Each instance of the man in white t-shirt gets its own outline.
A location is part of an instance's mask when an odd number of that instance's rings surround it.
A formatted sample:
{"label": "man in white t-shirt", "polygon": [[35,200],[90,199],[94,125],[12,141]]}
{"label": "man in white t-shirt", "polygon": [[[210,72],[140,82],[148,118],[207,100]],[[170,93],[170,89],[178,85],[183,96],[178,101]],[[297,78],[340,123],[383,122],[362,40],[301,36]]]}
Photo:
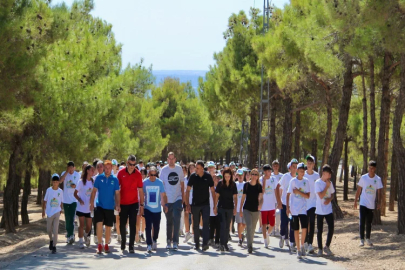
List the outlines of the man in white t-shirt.
{"label": "man in white t-shirt", "polygon": [[75,171],[75,166],[73,161],[69,161],[67,164],[67,168],[65,172],[62,173],[59,183],[63,183],[63,205],[65,217],[65,223],[67,234],[67,241],[69,244],[73,244],[75,240],[74,229],[74,222],[77,204],[77,200],[74,196],[75,189],[77,184],[81,177],[79,173]]}
{"label": "man in white t-shirt", "polygon": [[[299,163],[297,166],[297,176],[291,180],[288,188],[286,201],[287,203],[287,213],[292,215],[292,226],[294,230],[295,241],[297,248],[297,258],[301,258],[302,256],[306,256],[306,252],[304,246],[305,237],[307,233],[308,222],[307,213],[307,208],[306,203],[310,196],[310,190],[309,181],[304,177],[305,173],[305,167],[304,163]],[[301,225],[302,232],[301,241],[299,231]]]}
{"label": "man in white t-shirt", "polygon": [[314,253],[313,242],[314,235],[315,229],[315,220],[316,214],[315,216],[316,204],[316,195],[314,191],[315,187],[315,181],[320,178],[319,174],[314,170],[315,162],[315,157],[309,154],[306,158],[307,164],[307,169],[304,176],[309,182],[310,188],[310,197],[307,201],[307,214],[309,223],[308,226],[308,232],[305,239],[305,245],[304,243],[305,248],[308,253],[312,254]]}
{"label": "man in white t-shirt", "polygon": [[[280,236],[280,229],[281,213],[280,209],[277,208],[277,201],[276,204],[276,212],[275,225],[271,234],[271,236]],[[278,160],[274,160],[272,163],[272,165],[273,171],[271,175],[275,177],[277,181],[277,183],[279,182],[283,175],[283,174],[279,172],[279,162]]]}
{"label": "man in white t-shirt", "polygon": [[[241,247],[244,239],[243,231],[245,230],[246,224],[244,217],[240,217],[239,211],[236,215],[235,218],[235,222],[237,223],[237,227],[239,239],[238,244]],[[237,210],[238,212],[241,207],[240,206],[242,197],[243,195],[243,188],[245,184],[243,180],[243,174],[241,175],[237,174],[237,179],[236,185],[238,193],[237,196]]]}
{"label": "man in white t-shirt", "polygon": [[167,237],[167,245],[166,249],[172,249],[172,241],[173,243],[173,250],[178,250],[179,239],[180,223],[182,212],[182,208],[184,201],[184,176],[182,167],[176,164],[176,158],[173,152],[169,152],[167,160],[168,160],[168,165],[162,168],[159,178],[163,181],[164,188],[167,196],[167,205],[168,211],[165,213],[167,221],[166,225]]}
{"label": "man in white t-shirt", "polygon": [[[330,246],[332,239],[334,231],[334,221],[332,205],[331,203],[334,197],[335,190],[331,181],[332,171],[329,165],[325,164],[322,169],[322,177],[315,182],[316,204],[317,225],[318,233],[317,231],[318,249],[318,256],[322,256],[324,252],[327,255],[333,255],[330,249]],[[328,227],[328,231],[326,244],[322,249],[322,244],[323,222],[325,218]]]}
{"label": "man in white t-shirt", "polygon": [[376,168],[376,161],[369,161],[368,173],[362,176],[359,181],[354,204],[354,209],[357,209],[357,202],[360,195],[360,224],[359,228],[360,234],[360,247],[364,246],[364,233],[366,230],[366,242],[369,246],[373,246],[373,245],[370,239],[371,233],[371,228],[373,217],[373,211],[375,208],[375,201],[378,190],[378,196],[377,209],[380,209],[381,203],[381,190],[383,187],[382,182],[380,177],[375,174]]}

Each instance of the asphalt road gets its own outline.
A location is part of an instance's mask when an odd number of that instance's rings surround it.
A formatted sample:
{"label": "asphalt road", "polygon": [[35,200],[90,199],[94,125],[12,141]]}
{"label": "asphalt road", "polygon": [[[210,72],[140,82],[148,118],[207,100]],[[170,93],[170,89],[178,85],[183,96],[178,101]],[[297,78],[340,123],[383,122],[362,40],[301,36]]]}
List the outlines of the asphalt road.
{"label": "asphalt road", "polygon": [[79,249],[78,244],[68,245],[62,242],[66,239],[60,239],[57,248],[57,254],[51,254],[46,245],[35,252],[24,257],[8,265],[5,269],[107,269],[111,270],[126,269],[173,269],[177,270],[184,269],[213,269],[217,270],[234,269],[306,269],[317,270],[342,269],[344,268],[325,258],[310,255],[303,259],[297,259],[295,254],[291,254],[285,246],[282,250],[278,246],[279,238],[271,237],[270,248],[264,248],[261,234],[255,234],[253,254],[247,254],[246,243],[241,248],[236,244],[237,237],[232,235],[231,251],[223,254],[211,248],[207,251],[203,252],[194,251],[192,243],[183,243],[184,237],[179,238],[181,243],[178,251],[166,251],[166,234],[164,213],[162,219],[160,235],[158,241],[158,250],[149,255],[146,251],[146,243],[135,246],[135,254],[122,253],[114,235],[110,248],[113,253],[96,255],[96,245],[92,242],[89,248]]}

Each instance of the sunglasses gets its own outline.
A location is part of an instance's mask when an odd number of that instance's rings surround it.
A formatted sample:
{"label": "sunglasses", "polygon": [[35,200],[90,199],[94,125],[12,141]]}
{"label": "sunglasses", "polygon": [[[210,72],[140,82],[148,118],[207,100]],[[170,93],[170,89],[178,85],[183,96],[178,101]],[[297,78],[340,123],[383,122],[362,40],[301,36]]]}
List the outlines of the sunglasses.
{"label": "sunglasses", "polygon": [[251,176],[258,176],[258,174],[251,174]]}
{"label": "sunglasses", "polygon": [[136,166],[135,162],[134,164],[130,163],[129,163],[128,162],[128,166]]}
{"label": "sunglasses", "polygon": [[156,174],[150,174],[150,177],[156,177],[158,175]]}

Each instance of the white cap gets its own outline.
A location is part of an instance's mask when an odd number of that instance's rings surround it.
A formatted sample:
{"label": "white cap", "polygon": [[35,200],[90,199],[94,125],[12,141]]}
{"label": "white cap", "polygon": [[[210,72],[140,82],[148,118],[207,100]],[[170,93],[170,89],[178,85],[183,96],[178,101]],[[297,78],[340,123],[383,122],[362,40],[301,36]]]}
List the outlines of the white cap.
{"label": "white cap", "polygon": [[291,162],[289,162],[287,166],[288,171],[289,170],[291,166]]}

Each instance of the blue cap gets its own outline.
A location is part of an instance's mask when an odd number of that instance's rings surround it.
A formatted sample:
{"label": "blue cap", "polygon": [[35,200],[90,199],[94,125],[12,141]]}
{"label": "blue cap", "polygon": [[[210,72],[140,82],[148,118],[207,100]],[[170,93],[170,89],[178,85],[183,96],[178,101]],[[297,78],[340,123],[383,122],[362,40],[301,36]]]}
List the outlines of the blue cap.
{"label": "blue cap", "polygon": [[112,159],[112,165],[118,165],[118,163],[116,159]]}
{"label": "blue cap", "polygon": [[60,179],[59,175],[56,173],[55,172],[52,176],[52,181],[59,181]]}
{"label": "blue cap", "polygon": [[230,164],[230,166],[236,166],[236,164],[232,161]]}
{"label": "blue cap", "polygon": [[290,162],[292,164],[298,164],[299,163],[297,159],[293,158]]}
{"label": "blue cap", "polygon": [[243,175],[244,171],[243,169],[238,169],[237,172],[237,174],[242,175]]}
{"label": "blue cap", "polygon": [[216,167],[215,163],[213,161],[209,161],[207,164],[207,167]]}

